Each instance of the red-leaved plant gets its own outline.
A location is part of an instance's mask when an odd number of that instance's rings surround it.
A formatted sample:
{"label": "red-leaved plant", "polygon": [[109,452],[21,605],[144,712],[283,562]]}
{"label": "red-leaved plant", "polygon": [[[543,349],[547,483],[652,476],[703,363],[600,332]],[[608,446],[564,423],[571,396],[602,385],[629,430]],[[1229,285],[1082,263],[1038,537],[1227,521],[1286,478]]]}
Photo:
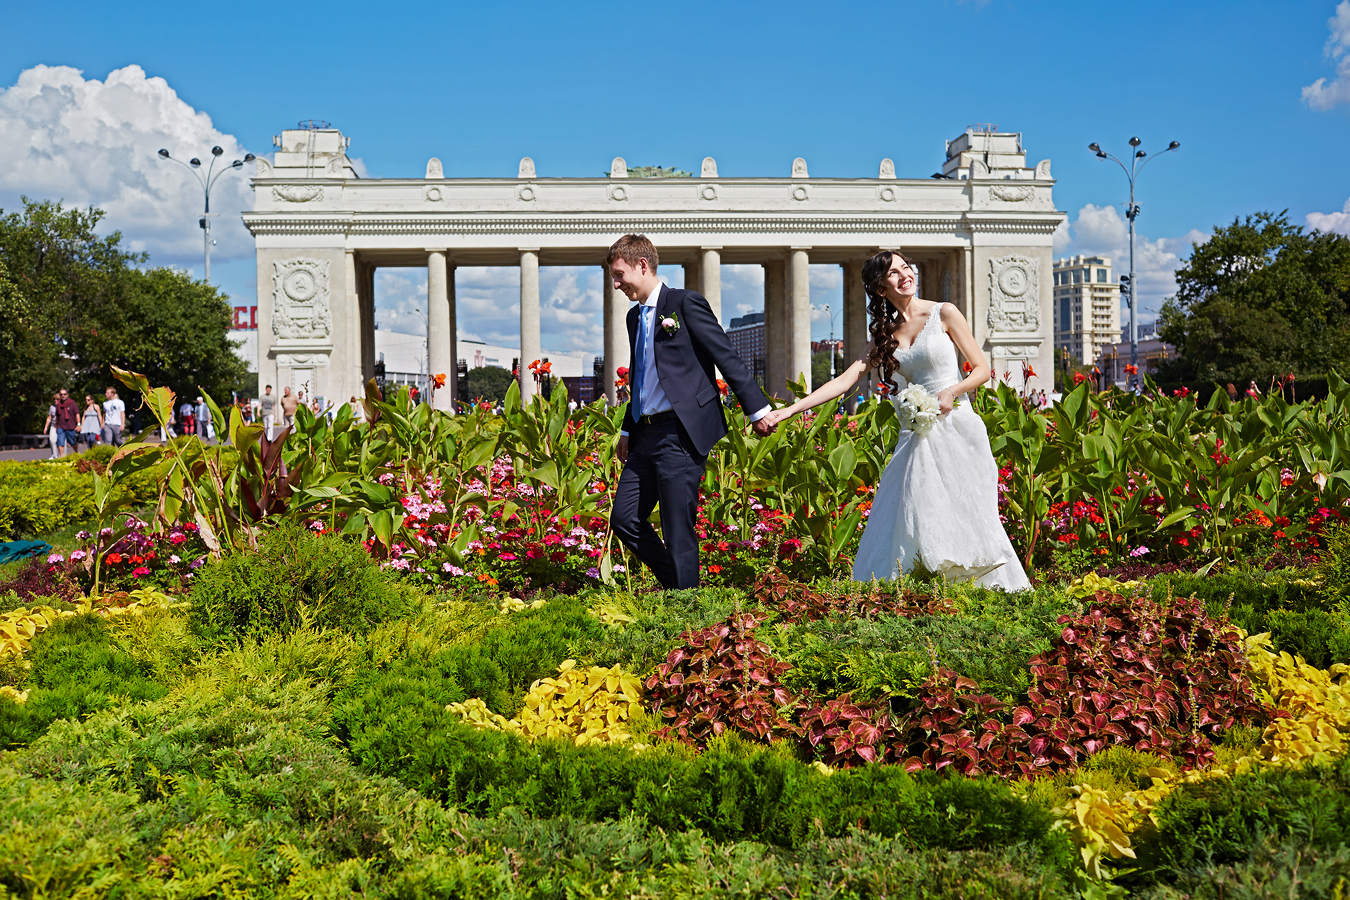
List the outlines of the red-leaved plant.
{"label": "red-leaved plant", "polygon": [[892,748],[909,770],[951,768],[965,774],[993,773],[1005,776],[1072,768],[1084,757],[1116,744],[1174,759],[1187,768],[1206,765],[1213,760],[1212,736],[1237,724],[1250,724],[1271,715],[1256,699],[1236,629],[1208,615],[1200,599],[1176,599],[1167,608],[1145,597],[1125,598],[1098,593],[1095,603],[1081,616],[1061,616],[1058,622],[1065,627],[1050,649],[1029,663],[1035,682],[1026,702],[1006,715],[1005,704],[976,692],[975,682],[941,669],[921,687],[919,704],[895,725],[903,740]]}
{"label": "red-leaved plant", "polygon": [[837,698],[807,709],[801,716],[804,738],[828,765],[850,767],[884,760],[888,752],[887,741],[894,738],[889,712],[884,704],[853,703],[851,694],[844,694]]}
{"label": "red-leaved plant", "polygon": [[801,730],[791,720],[802,704],[781,683],[780,678],[791,666],[773,657],[768,646],[753,634],[766,616],[742,612],[709,627],[685,634],[686,645],[672,650],[667,659],[644,684],[653,701],[653,709],[671,722],[652,735],[705,747],[708,739],[730,728],[752,738],[768,742],[781,737],[800,735]]}

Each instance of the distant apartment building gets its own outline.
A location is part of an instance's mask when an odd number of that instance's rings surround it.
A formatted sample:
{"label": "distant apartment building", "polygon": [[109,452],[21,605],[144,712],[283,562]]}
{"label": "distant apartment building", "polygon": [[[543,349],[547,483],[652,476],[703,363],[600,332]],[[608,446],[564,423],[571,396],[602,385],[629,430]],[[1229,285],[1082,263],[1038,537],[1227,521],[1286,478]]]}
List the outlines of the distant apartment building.
{"label": "distant apartment building", "polygon": [[1091,364],[1099,358],[1103,347],[1117,341],[1121,333],[1120,314],[1121,293],[1119,285],[1112,274],[1111,258],[1081,255],[1056,261],[1053,266],[1054,296],[1054,323],[1056,355],[1060,357],[1065,349],[1073,361],[1079,364]]}
{"label": "distant apartment building", "polygon": [[726,333],[734,349],[746,364],[758,382],[763,386],[766,360],[764,312],[758,312],[731,319]]}

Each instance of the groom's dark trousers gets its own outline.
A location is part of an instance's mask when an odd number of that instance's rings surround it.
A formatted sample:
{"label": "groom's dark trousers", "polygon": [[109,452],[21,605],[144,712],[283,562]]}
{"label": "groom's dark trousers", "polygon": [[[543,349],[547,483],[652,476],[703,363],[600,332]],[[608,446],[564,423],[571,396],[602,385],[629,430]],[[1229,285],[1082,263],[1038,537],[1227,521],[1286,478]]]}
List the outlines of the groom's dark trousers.
{"label": "groom's dark trousers", "polygon": [[[700,581],[698,537],[695,530],[700,484],[709,451],[728,431],[715,374],[718,368],[746,411],[753,414],[769,403],[722,329],[705,298],[696,292],[662,286],[654,314],[653,356],[660,385],[674,408],[669,412],[635,421],[630,408],[625,414],[623,429],[629,434],[629,456],[618,484],[610,525],[623,544],[648,566],[662,586],[668,589],[696,588]],[[635,303],[627,318],[631,361],[637,335],[638,307]],[[659,504],[662,535],[658,535],[647,518]],[[680,325],[670,334],[658,324],[667,317],[674,317]],[[637,381],[630,361],[630,384]]]}

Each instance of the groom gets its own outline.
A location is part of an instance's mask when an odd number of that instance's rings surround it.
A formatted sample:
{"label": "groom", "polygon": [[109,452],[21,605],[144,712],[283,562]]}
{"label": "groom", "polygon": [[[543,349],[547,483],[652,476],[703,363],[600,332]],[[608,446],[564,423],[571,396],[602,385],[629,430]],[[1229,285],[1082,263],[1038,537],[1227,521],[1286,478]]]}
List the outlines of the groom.
{"label": "groom", "polygon": [[[664,286],[657,276],[658,254],[645,235],[627,234],[612,245],[606,261],[616,288],[637,304],[628,312],[627,325],[631,352],[630,399],[616,453],[623,466],[612,511],[611,526],[620,539],[649,568],[665,589],[696,588],[699,584],[699,545],[695,529],[700,484],[709,450],[728,432],[714,370],[719,368],[761,436],[774,430],[763,420],[771,405],[728,339],[705,298],[696,292]],[[663,541],[647,519],[659,501]]]}

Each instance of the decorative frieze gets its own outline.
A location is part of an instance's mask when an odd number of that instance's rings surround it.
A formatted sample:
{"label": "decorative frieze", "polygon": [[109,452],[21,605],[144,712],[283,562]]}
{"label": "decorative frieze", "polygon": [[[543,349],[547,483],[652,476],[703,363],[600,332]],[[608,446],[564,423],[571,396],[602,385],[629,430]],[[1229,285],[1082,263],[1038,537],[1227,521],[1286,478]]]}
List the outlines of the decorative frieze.
{"label": "decorative frieze", "polygon": [[1019,332],[1037,332],[1040,326],[1039,277],[1039,259],[1017,254],[1012,254],[990,260],[990,298],[988,314],[988,326],[993,333]]}
{"label": "decorative frieze", "polygon": [[274,262],[273,285],[274,289],[272,321],[272,331],[281,340],[328,339],[332,330],[332,316],[330,307],[329,264],[327,260],[298,258]]}

